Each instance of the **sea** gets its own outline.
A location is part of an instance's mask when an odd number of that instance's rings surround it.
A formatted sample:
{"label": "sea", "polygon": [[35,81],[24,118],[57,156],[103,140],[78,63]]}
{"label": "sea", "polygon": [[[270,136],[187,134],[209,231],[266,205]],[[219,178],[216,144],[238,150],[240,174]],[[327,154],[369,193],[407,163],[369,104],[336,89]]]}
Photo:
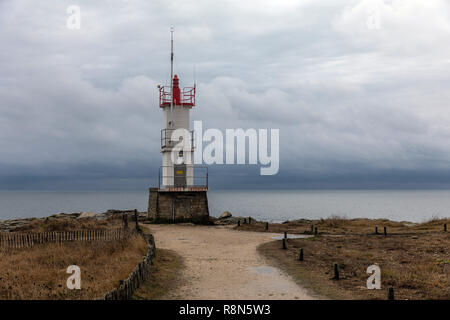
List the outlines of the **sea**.
{"label": "sea", "polygon": [[[273,222],[279,222],[298,219],[316,219],[332,217],[350,218],[381,218],[399,221],[422,222],[437,218],[450,218],[450,190],[210,190],[208,194],[208,201],[211,215],[217,217],[224,211],[229,211],[235,216],[252,217],[259,220]],[[34,217],[43,217],[62,212],[68,213],[79,212],[104,212],[109,209],[137,209],[141,211],[146,211],[148,202],[148,190],[137,191],[0,191],[0,220]]]}

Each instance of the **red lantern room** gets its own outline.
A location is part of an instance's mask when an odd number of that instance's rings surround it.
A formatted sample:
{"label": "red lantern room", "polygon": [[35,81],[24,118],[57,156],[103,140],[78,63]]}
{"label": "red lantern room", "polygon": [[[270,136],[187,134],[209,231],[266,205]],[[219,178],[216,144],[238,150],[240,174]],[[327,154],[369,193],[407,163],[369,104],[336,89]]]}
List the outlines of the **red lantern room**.
{"label": "red lantern room", "polygon": [[[195,85],[192,87],[185,87],[181,90],[179,86],[179,77],[175,74],[172,81],[173,81],[172,85],[173,89],[173,106],[184,106],[193,107],[195,104],[195,97],[196,89]],[[170,107],[171,103],[171,95],[170,86],[159,86],[160,94],[160,107],[164,108],[165,107]]]}

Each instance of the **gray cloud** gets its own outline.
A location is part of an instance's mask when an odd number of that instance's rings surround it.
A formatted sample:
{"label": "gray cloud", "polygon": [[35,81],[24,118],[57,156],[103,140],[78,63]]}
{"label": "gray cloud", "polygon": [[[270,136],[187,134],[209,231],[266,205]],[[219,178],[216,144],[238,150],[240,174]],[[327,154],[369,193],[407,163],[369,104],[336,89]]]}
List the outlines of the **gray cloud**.
{"label": "gray cloud", "polygon": [[[263,181],[275,186],[314,186],[355,180],[376,185],[411,183],[425,184],[448,183],[450,122],[449,101],[450,6],[444,1],[395,0],[301,1],[221,1],[212,3],[208,1],[79,1],[51,0],[38,2],[28,0],[0,1],[0,148],[0,188],[25,188],[83,186],[123,186],[140,188],[155,180],[160,163],[159,142],[162,114],[158,107],[156,84],[169,82],[169,27],[175,25],[176,70],[185,86],[194,82],[193,70],[195,65],[199,104],[192,112],[192,119],[203,120],[205,128],[280,128],[280,175],[272,177],[259,177],[257,167],[212,167],[211,183],[219,187],[232,185],[238,181],[241,185],[258,186]],[[82,30],[66,29],[67,6],[78,3],[82,12]],[[376,9],[380,15],[380,30],[367,29],[366,20]]]}

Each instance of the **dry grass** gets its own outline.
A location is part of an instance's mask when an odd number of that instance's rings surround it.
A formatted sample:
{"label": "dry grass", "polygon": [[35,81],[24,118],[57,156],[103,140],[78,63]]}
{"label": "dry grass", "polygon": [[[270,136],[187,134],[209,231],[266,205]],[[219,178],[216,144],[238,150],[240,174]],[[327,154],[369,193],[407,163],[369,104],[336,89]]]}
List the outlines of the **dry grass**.
{"label": "dry grass", "polygon": [[94,229],[107,229],[116,227],[120,227],[122,224],[122,220],[115,217],[111,217],[107,219],[103,220],[98,220],[94,218],[83,218],[79,219],[66,217],[60,218],[50,217],[46,219],[36,219],[32,221],[28,224],[17,228],[13,231],[22,233],[29,232],[42,232],[65,231],[81,230]]}
{"label": "dry grass", "polygon": [[[93,299],[100,298],[105,293],[115,287],[120,279],[125,279],[145,254],[148,246],[144,239],[138,235],[127,240],[84,243],[79,242],[58,244],[49,244],[23,249],[0,249],[0,299]],[[66,286],[67,279],[70,275],[66,273],[68,265],[78,265],[81,269],[81,290],[69,290]],[[57,226],[51,231],[70,230],[67,226]],[[41,230],[40,226],[32,231]]]}
{"label": "dry grass", "polygon": [[163,299],[169,291],[176,287],[181,279],[181,271],[183,267],[183,261],[181,256],[171,250],[161,249],[156,249],[156,256],[149,279],[135,292],[134,299],[154,300]]}
{"label": "dry grass", "polygon": [[[384,219],[348,219],[340,217],[332,217],[327,219],[313,220],[308,220],[304,219],[292,221],[284,223],[279,223],[269,224],[269,232],[286,232],[294,234],[311,234],[311,226],[317,227],[320,234],[342,234],[353,235],[374,234],[376,225],[378,227],[378,232],[383,234],[383,228],[387,227],[388,234],[408,234],[429,233],[442,232],[445,222],[450,230],[450,219],[434,219],[424,223],[397,222]],[[265,231],[265,223],[252,220],[252,224],[243,224],[239,227],[234,228],[247,231],[257,231],[261,232]]]}
{"label": "dry grass", "polygon": [[[425,234],[426,229],[423,224],[416,235],[402,234],[388,237],[371,235],[320,236],[307,239],[287,239],[288,250],[281,250],[281,241],[275,241],[262,245],[259,249],[261,253],[271,258],[295,278],[298,282],[322,295],[333,298],[348,299],[386,299],[388,287],[394,287],[396,299],[450,299],[450,233],[437,232]],[[378,264],[381,269],[382,290],[367,290],[366,281],[369,276],[366,272],[368,266]],[[336,261],[340,267],[341,280],[337,281],[333,280],[333,265]],[[300,247],[304,250],[304,262],[297,261]],[[434,230],[435,222],[430,222],[425,225]],[[441,225],[443,221],[437,221],[436,225]],[[338,228],[345,228],[338,223]]]}

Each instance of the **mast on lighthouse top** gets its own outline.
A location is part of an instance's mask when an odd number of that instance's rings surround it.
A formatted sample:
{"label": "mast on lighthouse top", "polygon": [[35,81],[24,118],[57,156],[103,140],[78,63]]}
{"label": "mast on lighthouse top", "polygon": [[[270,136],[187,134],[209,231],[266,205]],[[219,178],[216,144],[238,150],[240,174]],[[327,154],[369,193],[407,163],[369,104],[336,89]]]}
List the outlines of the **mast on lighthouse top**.
{"label": "mast on lighthouse top", "polygon": [[193,87],[185,87],[181,89],[179,86],[179,80],[178,76],[173,74],[173,63],[174,59],[173,40],[173,28],[171,28],[171,73],[170,77],[171,81],[170,86],[159,86],[160,94],[160,107],[164,108],[166,107],[170,107],[170,117],[173,121],[173,110],[174,106],[180,106],[191,107],[195,106],[195,99],[196,87],[195,82]]}

